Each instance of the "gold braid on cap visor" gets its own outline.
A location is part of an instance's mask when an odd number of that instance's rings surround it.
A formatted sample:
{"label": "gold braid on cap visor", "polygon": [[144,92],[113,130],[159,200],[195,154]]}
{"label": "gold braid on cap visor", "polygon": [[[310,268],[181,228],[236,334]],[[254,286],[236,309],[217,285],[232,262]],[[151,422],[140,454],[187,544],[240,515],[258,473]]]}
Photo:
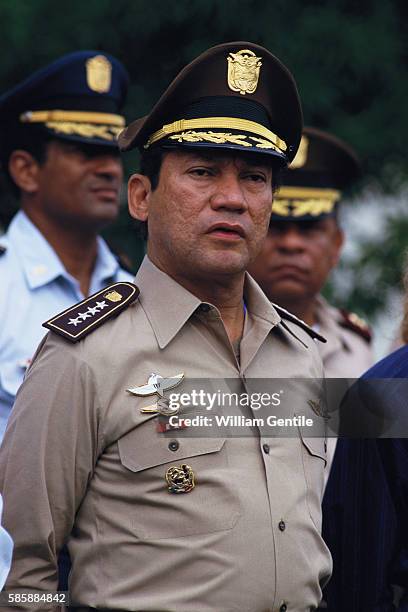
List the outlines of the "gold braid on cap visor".
{"label": "gold braid on cap visor", "polygon": [[272,213],[278,215],[286,217],[300,217],[305,215],[318,216],[325,214],[330,214],[341,197],[341,192],[336,190],[301,187],[284,187],[279,190],[278,197],[275,198],[272,205]]}
{"label": "gold braid on cap visor", "polygon": [[125,118],[119,115],[108,113],[81,111],[51,110],[41,110],[39,111],[28,111],[20,115],[20,121],[23,123],[44,123],[46,127],[59,134],[63,134],[67,135],[74,134],[89,138],[96,137],[112,141],[117,139],[118,134],[120,133],[125,125]]}
{"label": "gold braid on cap visor", "polygon": [[[239,118],[223,117],[207,117],[209,118],[182,119],[165,125],[150,136],[144,147],[146,149],[159,140],[166,138],[179,142],[207,142],[217,144],[222,144],[226,143],[239,145],[245,147],[254,147],[260,149],[273,149],[283,154],[287,151],[287,144],[275,134],[264,126],[253,121]],[[244,131],[250,134],[233,134],[227,130]],[[214,129],[226,130],[222,132],[213,132]]]}

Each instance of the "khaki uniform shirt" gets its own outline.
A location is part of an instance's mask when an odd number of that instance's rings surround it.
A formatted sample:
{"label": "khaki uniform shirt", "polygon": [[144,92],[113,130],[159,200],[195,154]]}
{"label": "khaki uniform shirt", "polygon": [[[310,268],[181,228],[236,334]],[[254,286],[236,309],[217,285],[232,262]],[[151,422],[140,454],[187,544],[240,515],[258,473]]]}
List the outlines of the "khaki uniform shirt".
{"label": "khaki uniform shirt", "polygon": [[[325,375],[326,379],[337,378],[356,379],[373,365],[374,359],[371,343],[355,331],[346,328],[341,324],[344,318],[338,309],[330,305],[323,297],[319,295],[317,302],[316,318],[318,322],[317,328],[320,334],[326,338],[327,344],[319,343],[318,348],[323,361]],[[325,472],[325,486],[328,479],[337,443],[337,438],[329,437],[327,445],[327,466]],[[330,386],[330,379],[327,384]],[[330,387],[328,391],[330,397]]]}
{"label": "khaki uniform shirt", "polygon": [[356,332],[341,325],[342,319],[344,320],[338,309],[328,304],[320,295],[317,302],[316,316],[318,323],[318,331],[326,338],[327,344],[319,343],[318,348],[323,361],[324,369],[326,378],[357,378],[373,365],[374,359],[371,344]]}
{"label": "khaki uniform shirt", "polygon": [[[171,450],[168,438],[156,430],[157,419],[139,409],[152,403],[152,398],[134,397],[125,390],[145,383],[151,371],[166,376],[184,372],[186,378],[227,378],[239,380],[261,377],[322,377],[322,367],[314,339],[293,322],[284,327],[278,314],[252,279],[246,278],[245,297],[247,316],[238,364],[217,308],[206,305],[145,259],[135,280],[141,292],[137,302],[74,345],[51,332],[39,350],[17,398],[0,455],[0,482],[5,504],[4,523],[16,542],[14,560],[6,588],[57,589],[56,563],[58,552],[67,540],[72,563],[70,582],[71,605],[145,612],[249,612],[308,611],[316,608],[331,570],[331,557],[320,535],[325,448],[323,439],[246,437],[236,438],[182,438],[177,449]],[[186,462],[196,475],[196,487],[188,493],[170,494],[165,483],[166,469]]]}

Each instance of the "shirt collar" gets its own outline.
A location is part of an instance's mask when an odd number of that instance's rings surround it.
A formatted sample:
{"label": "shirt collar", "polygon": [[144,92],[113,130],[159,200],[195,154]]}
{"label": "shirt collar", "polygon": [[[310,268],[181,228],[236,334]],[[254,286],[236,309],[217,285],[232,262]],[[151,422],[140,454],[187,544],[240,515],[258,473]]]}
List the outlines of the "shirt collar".
{"label": "shirt collar", "polygon": [[254,279],[246,272],[244,288],[244,296],[246,307],[253,318],[262,319],[274,326],[281,322],[281,317],[271,303]]}
{"label": "shirt collar", "polygon": [[[135,282],[140,290],[139,300],[148,318],[157,339],[159,345],[163,350],[181,329],[195,311],[204,303],[165,273],[158,269],[146,255],[136,276]],[[244,292],[244,297],[248,312],[252,316],[263,319],[274,326],[280,322],[280,317],[254,280],[246,273]]]}
{"label": "shirt collar", "polygon": [[349,348],[348,343],[338,323],[338,311],[328,303],[322,295],[318,295],[316,298],[316,318],[320,327],[319,332],[326,338],[327,342],[326,344],[322,346],[322,351],[326,354],[336,351],[342,346]]}
{"label": "shirt collar", "polygon": [[45,285],[59,276],[66,274],[65,268],[53,249],[41,233],[21,209],[15,216],[11,222],[7,233],[10,245],[15,245],[17,251],[29,286],[32,289]]}
{"label": "shirt collar", "polygon": [[[31,290],[47,284],[59,277],[63,277],[72,282],[77,282],[66,270],[57,254],[39,230],[21,209],[15,216],[10,224],[7,234],[8,243],[15,245],[29,286]],[[110,251],[106,243],[102,238],[98,236],[97,253],[97,258],[93,274],[93,283],[100,284],[114,277],[119,268],[119,263]]]}

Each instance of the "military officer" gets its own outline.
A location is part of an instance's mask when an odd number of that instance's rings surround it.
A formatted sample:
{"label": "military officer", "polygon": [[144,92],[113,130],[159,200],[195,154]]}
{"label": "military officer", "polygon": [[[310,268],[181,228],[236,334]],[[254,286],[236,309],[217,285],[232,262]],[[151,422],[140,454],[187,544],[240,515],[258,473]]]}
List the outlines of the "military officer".
{"label": "military officer", "polygon": [[[252,436],[186,436],[170,422],[168,389],[196,379],[215,380],[218,386],[224,379],[247,388],[258,379],[303,377],[315,383],[323,374],[315,340],[322,337],[291,315],[273,306],[244,270],[257,253],[268,228],[272,193],[280,168],[294,157],[301,137],[301,108],[293,76],[268,50],[250,42],[234,42],[210,48],[182,70],[149,113],[128,126],[119,139],[123,151],[138,147],[142,152],[141,171],[129,179],[129,206],[132,216],[148,226],[147,254],[134,283],[117,283],[47,321],[50,333],[40,346],[19,393],[0,453],[0,486],[5,496],[5,524],[14,539],[16,552],[6,589],[55,589],[57,553],[66,541],[73,561],[69,584],[72,610],[265,612],[306,611],[316,609],[331,568],[330,556],[320,534],[325,447],[323,438],[308,438],[303,427],[297,427],[292,437],[278,438],[261,431]],[[286,416],[293,416],[294,405],[286,407]]]}
{"label": "military officer", "polygon": [[0,238],[0,318],[2,322],[0,330],[0,442],[3,436],[8,416],[27,367],[44,332],[42,322],[57,310],[65,308],[114,281],[133,278],[120,265],[98,233],[105,226],[115,220],[119,209],[119,192],[123,177],[116,137],[126,121],[119,112],[126,95],[128,79],[125,69],[117,59],[96,51],[80,51],[65,56],[32,75],[0,98],[1,164],[12,188],[19,197],[21,208],[12,221],[6,234]]}
{"label": "military officer", "polygon": [[319,350],[323,360],[326,378],[356,378],[366,370],[373,362],[370,331],[367,325],[355,314],[329,304],[320,293],[331,271],[338,262],[344,238],[338,222],[338,212],[343,190],[351,187],[359,175],[359,164],[354,152],[342,141],[330,134],[314,128],[305,128],[297,155],[283,179],[284,184],[274,200],[271,220],[268,235],[260,254],[251,266],[250,271],[271,300],[286,308],[320,332],[327,340],[327,344],[319,344]]}

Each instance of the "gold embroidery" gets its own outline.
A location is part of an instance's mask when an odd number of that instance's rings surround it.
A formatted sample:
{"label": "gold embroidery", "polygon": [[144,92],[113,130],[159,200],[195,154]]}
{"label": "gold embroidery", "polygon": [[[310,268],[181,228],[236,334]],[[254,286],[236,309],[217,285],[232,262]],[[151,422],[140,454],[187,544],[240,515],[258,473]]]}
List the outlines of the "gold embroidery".
{"label": "gold embroidery", "polygon": [[239,134],[235,135],[229,133],[201,132],[191,130],[170,136],[170,140],[176,140],[180,142],[184,141],[189,142],[208,142],[218,144],[230,143],[248,147],[252,146],[251,143],[245,141],[246,137],[247,136]]}
{"label": "gold embroidery", "polygon": [[240,145],[246,147],[250,147],[255,146],[245,140],[248,138],[256,142],[255,147],[258,148],[279,150],[276,146],[267,140],[240,134],[235,135],[230,133],[200,132],[190,130],[168,137],[172,140],[176,140],[179,142],[209,142],[217,144],[221,144],[228,143]]}
{"label": "gold embroidery", "polygon": [[272,213],[282,216],[289,216],[298,217],[306,215],[316,216],[331,213],[335,205],[335,201],[322,199],[296,200],[285,199],[277,198],[272,205]]}
{"label": "gold embroidery", "polygon": [[279,191],[278,197],[284,199],[297,199],[302,200],[314,199],[335,200],[335,201],[339,200],[341,196],[341,192],[337,190],[325,188],[304,187],[290,186],[282,186]]}
{"label": "gold embroidery", "polygon": [[251,136],[249,138],[255,142],[257,143],[256,146],[257,148],[268,149],[272,148],[278,151],[279,151],[278,147],[275,146],[275,145],[268,141],[264,139]]}
{"label": "gold embroidery", "polygon": [[284,152],[288,149],[285,141],[280,138],[270,130],[257,122],[245,119],[232,117],[207,117],[209,118],[181,119],[169,124],[164,125],[161,129],[153,133],[144,146],[145,150],[154,143],[175,133],[191,130],[202,129],[211,130],[216,129],[245,131],[257,136],[259,136],[272,143],[276,149]]}
{"label": "gold embroidery", "polygon": [[101,124],[123,127],[125,126],[125,118],[120,115],[110,113],[106,113],[87,111],[70,111],[53,109],[55,110],[49,110],[27,111],[20,115],[20,121],[24,123],[53,122],[71,122]]}
{"label": "gold embroidery", "polygon": [[91,58],[86,61],[86,74],[88,87],[93,91],[100,93],[105,93],[109,92],[111,85],[111,81],[112,65],[106,57],[102,55],[98,55]]}
{"label": "gold embroidery", "polygon": [[245,49],[246,50],[241,50],[236,53],[232,53],[227,57],[228,65],[228,85],[231,90],[238,92],[243,95],[247,93],[251,94],[255,92],[258,84],[262,57],[257,57],[252,51]]}
{"label": "gold embroidery", "polygon": [[47,128],[51,129],[57,133],[72,135],[72,134],[90,138],[96,137],[112,141],[116,140],[118,135],[122,129],[121,127],[110,126],[78,123],[72,122],[48,122],[44,124]]}
{"label": "gold embroidery", "polygon": [[337,203],[341,197],[341,192],[333,189],[287,186],[283,186],[279,191],[278,197],[272,202],[272,212],[277,215],[299,217],[305,215],[317,216],[331,213]]}

